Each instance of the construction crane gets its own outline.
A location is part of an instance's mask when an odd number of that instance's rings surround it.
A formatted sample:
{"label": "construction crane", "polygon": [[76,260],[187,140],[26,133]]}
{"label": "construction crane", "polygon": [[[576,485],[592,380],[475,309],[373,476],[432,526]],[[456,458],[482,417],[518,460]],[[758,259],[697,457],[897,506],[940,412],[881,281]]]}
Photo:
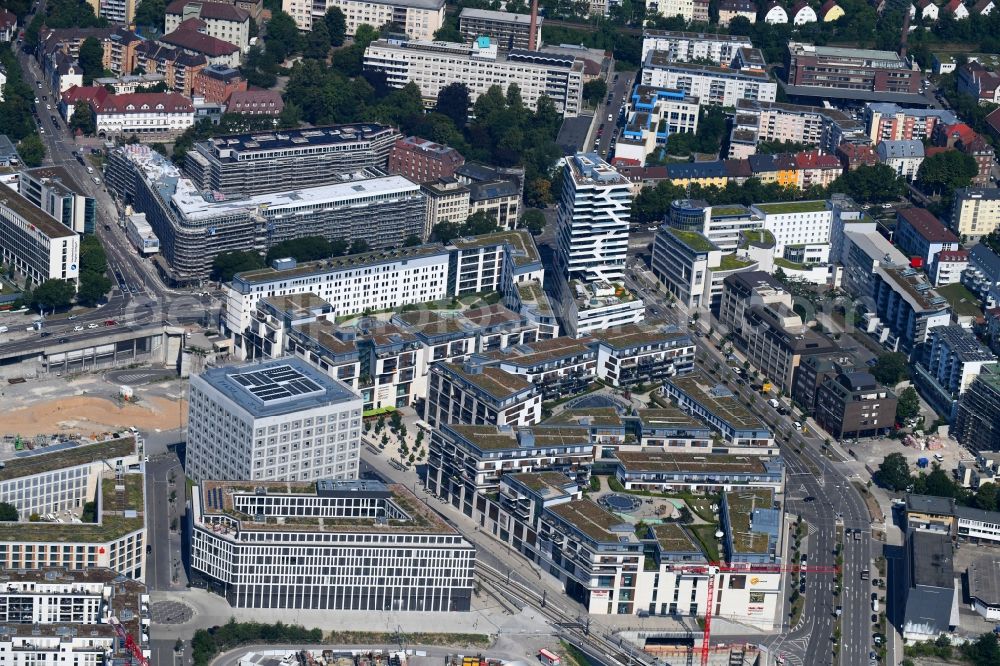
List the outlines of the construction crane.
{"label": "construction crane", "polygon": [[149,666],[149,662],[143,654],[140,647],[126,630],[116,617],[110,617],[110,623],[114,629],[119,639],[123,641],[126,649],[132,656],[134,662],[141,666]]}
{"label": "construction crane", "polygon": [[823,574],[835,574],[839,572],[839,567],[827,567],[789,566],[762,564],[716,562],[702,565],[673,565],[670,570],[707,575],[707,599],[700,662],[702,666],[708,666],[710,647],[711,624],[715,602],[715,579],[718,574],[725,573],[765,574],[780,573]]}

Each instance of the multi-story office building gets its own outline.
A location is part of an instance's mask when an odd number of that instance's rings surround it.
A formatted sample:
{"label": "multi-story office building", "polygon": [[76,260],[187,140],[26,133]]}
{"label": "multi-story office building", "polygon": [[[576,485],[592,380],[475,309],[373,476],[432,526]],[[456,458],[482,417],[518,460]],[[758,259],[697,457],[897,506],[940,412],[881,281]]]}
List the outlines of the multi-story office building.
{"label": "multi-story office building", "polygon": [[314,2],[307,0],[283,0],[282,9],[292,16],[301,31],[311,31],[314,22],[323,20],[327,10],[335,6],[345,14],[346,32],[347,36],[353,36],[360,25],[381,26],[392,23],[412,39],[429,40],[433,38],[434,33],[443,26],[445,18],[445,0],[380,0],[376,2],[357,0],[325,0]]}
{"label": "multi-story office building", "polygon": [[563,329],[568,336],[577,337],[591,334],[609,327],[636,324],[643,321],[645,317],[645,303],[621,283],[608,282],[601,280],[587,283],[579,280],[570,280],[566,286],[567,292],[566,300],[561,304],[565,307],[561,314]]}
{"label": "multi-story office building", "polygon": [[578,153],[566,161],[557,217],[559,262],[564,273],[572,278],[583,278],[587,280],[620,280],[624,273],[628,241],[631,198],[629,182],[596,153]]}
{"label": "multi-story office building", "polygon": [[702,104],[715,104],[725,106],[735,106],[738,99],[747,99],[774,102],[776,97],[777,84],[769,78],[766,72],[755,69],[743,69],[674,62],[671,58],[659,51],[650,51],[644,60],[641,85],[680,90],[693,97],[697,97]]}
{"label": "multi-story office building", "polygon": [[387,169],[389,173],[403,176],[416,183],[425,183],[453,177],[457,168],[464,164],[464,157],[453,148],[414,136],[397,139],[389,153]]}
{"label": "multi-story office building", "polygon": [[462,363],[435,363],[430,367],[424,418],[433,428],[445,424],[492,425],[501,427],[530,425],[541,421],[541,390],[524,377],[508,373],[493,365],[480,356],[473,355]]}
{"label": "multi-story office building", "polygon": [[753,48],[748,37],[676,31],[647,30],[643,34],[643,40],[641,56],[644,62],[650,52],[657,51],[674,62],[710,61],[717,66],[729,66],[741,48]]}
{"label": "multi-story office building", "polygon": [[1000,372],[995,371],[995,366],[988,366],[979,374],[959,401],[956,413],[955,424],[952,432],[962,445],[974,453],[1000,450]]}
{"label": "multi-story office building", "polygon": [[44,211],[70,229],[79,233],[93,233],[95,229],[96,208],[94,198],[86,194],[84,190],[68,171],[63,166],[46,166],[20,171],[18,178],[18,191],[30,202]]}
{"label": "multi-story office building", "polygon": [[[536,50],[542,46],[542,28],[544,17],[537,16],[533,27],[531,15],[464,7],[459,14],[459,30],[469,43],[481,36],[487,36],[497,43],[499,48],[503,50],[523,49]],[[534,26],[535,34],[530,33]]]}
{"label": "multi-story office building", "polygon": [[[718,245],[700,232],[671,226],[679,222],[673,219],[660,227],[654,240],[651,261],[652,272],[679,301],[689,307],[717,308],[723,291],[723,282],[729,274],[749,270],[756,270],[759,265],[758,260],[741,258],[735,254],[728,254]],[[749,214],[744,215],[745,207],[734,207],[742,210],[731,217],[725,209],[717,208],[719,215],[710,219],[724,222],[715,229],[721,237],[739,236],[738,229],[744,226],[760,226],[760,220],[751,220]],[[732,244],[734,250],[740,244],[737,239]],[[770,260],[771,250],[767,249],[765,255]],[[688,201],[673,203],[682,204],[686,209]]]}
{"label": "multi-story office building", "polygon": [[449,253],[439,244],[382,252],[374,252],[305,263],[283,262],[271,267],[237,274],[229,285],[224,326],[231,334],[239,334],[247,328],[261,298],[311,293],[329,302],[337,316],[357,315],[367,310],[388,310],[406,305],[444,299],[448,293]]}
{"label": "multi-story office building", "polygon": [[958,250],[959,240],[933,213],[924,208],[910,207],[897,210],[897,221],[894,237],[896,244],[906,253],[912,257],[920,257],[928,270],[940,251]]}
{"label": "multi-story office building", "polygon": [[936,292],[924,275],[912,267],[881,265],[875,268],[872,317],[867,322],[866,330],[877,337],[880,342],[890,349],[910,353],[919,345],[927,340],[928,333],[933,327],[947,325],[951,318],[951,309],[947,300]]}
{"label": "multi-story office building", "polygon": [[185,21],[196,18],[204,24],[199,31],[209,36],[236,45],[244,54],[250,49],[250,13],[230,3],[207,0],[192,2],[188,0],[175,0],[167,6],[164,21],[164,33],[172,33]]}
{"label": "multi-story office building", "polygon": [[470,214],[482,212],[494,219],[498,228],[512,230],[518,226],[521,195],[521,189],[516,181],[505,179],[487,182],[473,182],[467,185],[469,189],[469,198]]}
{"label": "multi-story office building", "polygon": [[426,182],[421,185],[421,191],[427,202],[426,224],[424,237],[429,238],[434,227],[438,224],[443,222],[464,223],[470,216],[470,190],[468,186],[460,184],[455,178],[444,178],[434,182]]}
{"label": "multi-story office building", "polygon": [[73,229],[66,226],[17,192],[4,187],[0,193],[0,257],[5,265],[36,285],[51,279],[69,280],[75,283],[79,275],[79,237]]}
{"label": "multi-story office building", "polygon": [[208,277],[214,257],[219,253],[236,250],[262,252],[275,243],[305,236],[319,236],[332,240],[363,240],[373,249],[384,249],[398,245],[410,235],[421,237],[425,228],[426,203],[418,185],[400,176],[367,177],[308,188],[230,198],[213,196],[180,173],[166,158],[142,146],[127,146],[113,151],[107,171],[107,180],[116,193],[139,212],[145,213],[161,244],[161,251],[167,265],[159,265],[172,281],[179,283],[197,282]]}
{"label": "multi-story office building", "polygon": [[503,474],[515,469],[520,473],[544,471],[558,471],[586,481],[594,455],[594,448],[587,429],[550,427],[540,428],[501,429],[493,425],[479,425],[443,424],[433,431],[428,449],[428,463],[427,486],[429,491],[447,500],[467,514],[471,516],[477,495],[498,492]]}
{"label": "multi-story office building", "polygon": [[789,42],[787,69],[788,93],[795,96],[832,97],[844,99],[875,101],[918,101],[922,73],[911,68],[905,58],[892,51],[888,51],[822,46],[798,42]]}
{"label": "multi-story office building", "polygon": [[977,242],[983,237],[993,232],[1000,223],[1000,188],[960,188],[955,190],[951,219],[951,228],[963,239],[969,242]]}
{"label": "multi-story office building", "polygon": [[801,263],[823,263],[829,259],[830,237],[834,214],[833,208],[827,200],[761,204],[751,207],[755,214],[763,220],[762,228],[770,232],[775,238],[774,255],[787,257],[794,250],[801,255]]}
{"label": "multi-story office building", "polygon": [[207,479],[237,479],[275,481],[305,481],[323,479],[347,480],[357,478],[359,459],[362,405],[360,396],[342,383],[319,372],[299,359],[290,357],[251,364],[213,368],[191,377],[188,410],[187,474],[198,482]]}
{"label": "multi-story office building", "polygon": [[864,110],[866,130],[872,143],[876,145],[881,141],[892,140],[930,139],[938,125],[951,125],[959,121],[950,110],[940,109],[904,108],[894,103],[872,103],[866,105]]}
{"label": "multi-story office building", "polygon": [[471,45],[419,40],[406,41],[376,40],[364,52],[364,66],[365,70],[384,72],[389,86],[400,89],[410,82],[417,84],[426,103],[433,104],[442,88],[452,83],[464,83],[469,91],[471,103],[495,85],[506,91],[511,84],[517,84],[526,107],[535,109],[540,98],[547,96],[564,116],[575,117],[580,113],[585,63],[565,54],[516,49],[503,53],[489,37],[478,37]]}
{"label": "multi-story office building", "polygon": [[[876,269],[881,266],[904,266],[909,262],[902,253],[873,228],[859,231],[847,227],[842,233],[843,238],[839,260],[843,266],[842,285],[845,291],[868,306],[874,306]],[[833,240],[839,235],[834,233]]]}
{"label": "multi-story office building", "polygon": [[747,450],[760,451],[759,455],[777,455],[777,447],[772,434],[763,421],[743,406],[738,397],[724,386],[712,384],[707,376],[699,373],[694,373],[667,379],[661,389],[663,396],[677,402],[678,406],[712,427],[731,448],[730,452]]}
{"label": "multi-story office building", "polygon": [[762,375],[786,392],[791,392],[794,374],[803,356],[827,353],[835,347],[831,340],[807,327],[793,310],[791,294],[785,291],[780,282],[767,273],[753,271],[729,275],[725,280],[718,319],[734,334],[735,345],[746,355],[749,362],[760,371]]}
{"label": "multi-story office building", "polygon": [[88,666],[112,662],[135,663],[140,658],[148,660],[151,654],[148,635],[151,619],[145,585],[136,580],[123,579],[114,570],[96,568],[68,571],[59,567],[7,571],[0,597],[0,651],[4,656],[4,663],[13,666],[57,666],[61,664]]}
{"label": "multi-story office building", "polygon": [[[74,571],[100,567],[109,568],[127,577],[143,580],[146,549],[146,516],[141,446],[133,433],[126,432],[105,441],[90,443],[73,442],[55,451],[40,448],[7,461],[0,477],[0,501],[13,505],[18,511],[19,521],[0,523],[0,566],[7,570],[59,567]],[[84,515],[84,504],[96,502],[94,516]]]}
{"label": "multi-story office building", "polygon": [[231,606],[243,608],[356,610],[363,611],[470,611],[476,549],[405,487],[373,481],[335,481],[325,478],[313,483],[299,483],[204,481],[192,492],[191,568],[202,577],[218,585]]}
{"label": "multi-story office building", "polygon": [[313,187],[341,182],[345,175],[359,172],[369,167],[386,168],[391,150],[400,136],[396,129],[372,123],[366,123],[244,134],[217,136],[198,143],[186,154],[184,171],[200,189],[214,190],[229,194],[261,194],[289,190],[289,174],[295,174],[294,184],[301,188]]}
{"label": "multi-story office building", "polygon": [[875,437],[889,432],[894,428],[897,397],[888,389],[878,385],[877,381],[867,372],[853,371],[839,373],[820,384],[816,394],[813,415],[819,425],[838,440],[850,438]]}

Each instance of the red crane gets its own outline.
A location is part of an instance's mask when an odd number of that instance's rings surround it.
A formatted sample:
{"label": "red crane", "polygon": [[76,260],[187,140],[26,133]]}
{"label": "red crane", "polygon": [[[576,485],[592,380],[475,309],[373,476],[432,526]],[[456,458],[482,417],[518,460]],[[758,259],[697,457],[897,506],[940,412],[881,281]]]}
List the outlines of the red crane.
{"label": "red crane", "polygon": [[839,572],[839,567],[827,567],[789,566],[765,564],[735,563],[716,562],[705,565],[675,565],[670,568],[674,571],[682,571],[701,574],[707,574],[707,598],[701,654],[701,666],[708,666],[710,644],[711,624],[715,602],[715,576],[720,573],[740,572],[751,574],[790,573],[813,574],[834,574]]}
{"label": "red crane", "polygon": [[149,666],[149,662],[144,656],[140,647],[126,630],[122,624],[115,617],[111,617],[110,622],[119,638],[124,641],[125,647],[131,654],[135,661],[140,666]]}

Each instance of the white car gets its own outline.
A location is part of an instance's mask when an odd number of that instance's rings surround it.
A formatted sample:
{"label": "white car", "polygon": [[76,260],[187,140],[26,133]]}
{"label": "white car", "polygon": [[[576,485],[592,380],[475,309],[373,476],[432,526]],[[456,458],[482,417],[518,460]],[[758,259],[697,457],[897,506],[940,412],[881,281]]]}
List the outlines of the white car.
{"label": "white car", "polygon": [[51,104],[46,104],[46,110],[51,110]]}
{"label": "white car", "polygon": [[45,129],[40,127],[39,129],[39,133],[41,134],[45,134]]}
{"label": "white car", "polygon": [[95,184],[100,184],[101,181],[100,178],[96,177],[94,177],[93,180]]}
{"label": "white car", "polygon": [[84,330],[84,327],[81,325],[77,325],[72,329],[76,332],[79,332]]}
{"label": "white car", "polygon": [[37,97],[34,98],[34,103],[36,104],[40,103],[40,99]]}
{"label": "white car", "polygon": [[94,323],[91,323],[87,325],[88,330],[89,329],[94,329],[98,328],[98,324]]}

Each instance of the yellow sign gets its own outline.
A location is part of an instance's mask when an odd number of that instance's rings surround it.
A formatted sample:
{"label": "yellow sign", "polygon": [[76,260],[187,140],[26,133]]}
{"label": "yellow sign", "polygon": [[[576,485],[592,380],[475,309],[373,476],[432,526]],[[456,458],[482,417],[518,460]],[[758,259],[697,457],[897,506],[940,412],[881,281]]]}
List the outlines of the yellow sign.
{"label": "yellow sign", "polygon": [[766,393],[770,392],[772,387],[771,383],[767,382],[765,382],[762,386],[762,391]]}
{"label": "yellow sign", "polygon": [[760,583],[761,582],[759,578],[757,577],[752,577],[750,580],[751,585],[756,585]]}

